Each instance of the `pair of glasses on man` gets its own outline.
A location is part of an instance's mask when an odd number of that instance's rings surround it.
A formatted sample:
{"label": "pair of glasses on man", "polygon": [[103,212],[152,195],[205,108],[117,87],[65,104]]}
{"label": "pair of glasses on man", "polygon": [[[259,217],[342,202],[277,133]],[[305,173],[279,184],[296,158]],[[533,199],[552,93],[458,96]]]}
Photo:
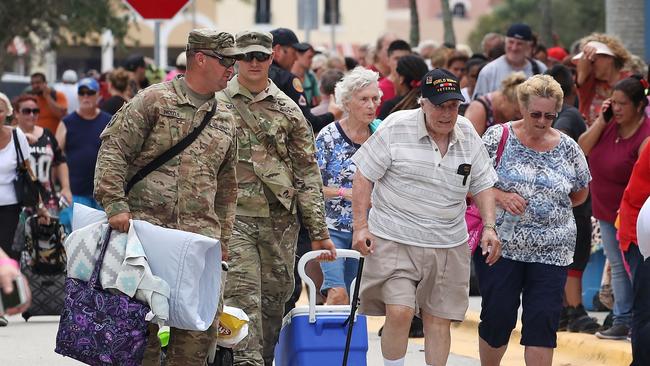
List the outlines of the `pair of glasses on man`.
{"label": "pair of glasses on man", "polygon": [[20,113],[24,115],[29,115],[31,114],[36,115],[40,113],[40,109],[38,108],[34,108],[32,109],[28,108],[24,108],[20,110]]}
{"label": "pair of glasses on man", "polygon": [[82,96],[80,97],[87,96],[94,96],[98,93],[96,91],[92,90],[80,90],[82,91],[78,91],[78,96]]}
{"label": "pair of glasses on man", "polygon": [[558,114],[556,113],[545,113],[538,111],[529,111],[529,114],[531,118],[535,119],[539,119],[543,117],[544,119],[549,121],[553,121],[557,118]]}
{"label": "pair of glasses on man", "polygon": [[239,59],[246,62],[250,62],[254,59],[258,61],[259,62],[264,62],[268,60],[272,56],[269,54],[267,54],[263,52],[251,52],[241,55]]}
{"label": "pair of glasses on man", "polygon": [[210,53],[200,52],[202,53],[206,56],[212,58],[217,59],[221,65],[225,67],[225,68],[229,68],[233,66],[235,64],[236,60],[236,59],[218,54],[214,53]]}

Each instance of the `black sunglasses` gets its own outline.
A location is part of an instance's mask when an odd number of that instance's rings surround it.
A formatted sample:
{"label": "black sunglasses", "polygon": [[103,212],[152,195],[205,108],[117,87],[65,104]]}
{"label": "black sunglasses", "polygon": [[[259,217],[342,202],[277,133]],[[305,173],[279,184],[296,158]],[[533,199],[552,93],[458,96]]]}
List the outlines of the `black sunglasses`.
{"label": "black sunglasses", "polygon": [[264,62],[268,60],[271,56],[272,55],[261,52],[250,52],[241,56],[241,60],[246,62],[250,62],[254,59],[258,61],[259,62]]}
{"label": "black sunglasses", "polygon": [[79,91],[78,92],[78,96],[94,96],[98,93],[96,91],[92,90],[81,90]]}
{"label": "black sunglasses", "polygon": [[32,109],[28,108],[24,108],[20,110],[21,114],[26,115],[34,114],[35,115],[40,113],[40,109],[38,108],[34,108]]}
{"label": "black sunglasses", "polygon": [[233,58],[223,56],[215,53],[215,54],[200,52],[202,53],[206,56],[212,58],[217,59],[221,65],[225,67],[225,68],[229,68],[233,66],[235,64],[236,60]]}

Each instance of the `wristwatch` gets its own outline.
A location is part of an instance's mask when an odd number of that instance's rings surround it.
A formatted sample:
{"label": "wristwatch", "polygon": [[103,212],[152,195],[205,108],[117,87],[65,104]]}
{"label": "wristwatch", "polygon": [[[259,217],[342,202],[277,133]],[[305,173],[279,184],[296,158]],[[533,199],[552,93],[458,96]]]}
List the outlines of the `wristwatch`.
{"label": "wristwatch", "polygon": [[496,233],[497,233],[496,226],[496,224],[492,224],[488,223],[489,224],[483,224],[483,230],[487,229],[491,229]]}

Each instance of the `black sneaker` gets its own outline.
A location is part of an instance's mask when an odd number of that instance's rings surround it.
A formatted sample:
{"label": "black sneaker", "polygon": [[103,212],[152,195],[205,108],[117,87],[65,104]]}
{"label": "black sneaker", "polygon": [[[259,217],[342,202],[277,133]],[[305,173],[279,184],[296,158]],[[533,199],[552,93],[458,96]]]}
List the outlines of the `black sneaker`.
{"label": "black sneaker", "polygon": [[627,339],[630,329],[627,325],[617,324],[606,330],[597,332],[595,336],[601,339],[619,340],[623,340]]}
{"label": "black sneaker", "polygon": [[596,320],[588,315],[584,308],[582,304],[575,307],[570,306],[567,308],[567,312],[569,320],[567,326],[567,330],[571,332],[577,332],[582,333],[593,334],[597,332],[600,328],[600,326]]}
{"label": "black sneaker", "polygon": [[0,316],[0,327],[6,327],[8,324],[8,319],[4,316]]}

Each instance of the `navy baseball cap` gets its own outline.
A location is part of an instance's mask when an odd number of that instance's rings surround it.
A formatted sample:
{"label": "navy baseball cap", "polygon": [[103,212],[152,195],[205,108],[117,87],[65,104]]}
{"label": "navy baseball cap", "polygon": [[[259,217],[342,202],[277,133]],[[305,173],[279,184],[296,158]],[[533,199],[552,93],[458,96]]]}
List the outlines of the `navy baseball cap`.
{"label": "navy baseball cap", "polygon": [[273,38],[273,46],[278,45],[285,46],[289,46],[301,52],[307,51],[311,46],[305,43],[300,43],[295,33],[291,30],[287,28],[278,28],[271,31]]}
{"label": "navy baseball cap", "polygon": [[507,32],[506,36],[508,37],[526,41],[533,41],[533,36],[531,28],[527,25],[522,23],[516,23],[511,25]]}
{"label": "navy baseball cap", "polygon": [[458,80],[452,73],[444,69],[437,68],[428,72],[421,81],[421,95],[435,105],[440,105],[450,100],[459,100],[463,103],[465,100],[462,94]]}

